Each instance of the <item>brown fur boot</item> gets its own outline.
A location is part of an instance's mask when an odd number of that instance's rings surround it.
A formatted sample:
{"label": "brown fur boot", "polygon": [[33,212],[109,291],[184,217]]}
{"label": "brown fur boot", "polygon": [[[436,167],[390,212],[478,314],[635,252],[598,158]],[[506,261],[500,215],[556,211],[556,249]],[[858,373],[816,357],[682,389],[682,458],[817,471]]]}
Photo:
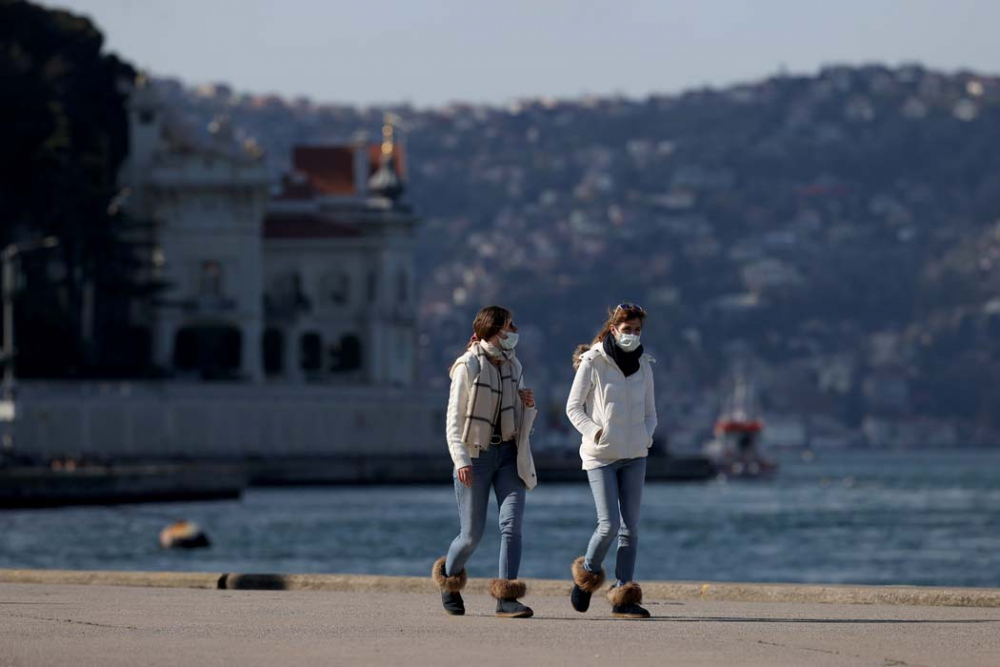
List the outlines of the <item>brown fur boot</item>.
{"label": "brown fur boot", "polygon": [[445,571],[446,555],[435,561],[432,571],[432,578],[442,592],[458,592],[464,589],[467,582],[467,574],[464,569],[456,575],[448,576]]}
{"label": "brown fur boot", "polygon": [[496,616],[506,618],[527,618],[533,616],[533,610],[517,601],[526,594],[526,583],[517,580],[499,579],[491,579],[490,584],[490,594],[497,600],[496,611]]}
{"label": "brown fur boot", "polygon": [[629,582],[619,586],[615,586],[608,590],[607,597],[612,606],[612,616],[618,618],[627,618],[634,619],[649,618],[650,614],[647,610],[640,606],[642,601],[642,589],[636,582]]}

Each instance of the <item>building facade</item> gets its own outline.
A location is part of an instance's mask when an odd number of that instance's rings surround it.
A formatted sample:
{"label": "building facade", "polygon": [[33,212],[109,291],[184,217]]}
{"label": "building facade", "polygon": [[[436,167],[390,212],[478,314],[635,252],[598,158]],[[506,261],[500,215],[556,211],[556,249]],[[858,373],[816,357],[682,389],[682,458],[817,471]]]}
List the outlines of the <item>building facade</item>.
{"label": "building facade", "polygon": [[172,378],[237,380],[251,383],[413,385],[416,367],[417,305],[413,262],[416,216],[401,200],[405,155],[391,125],[385,125],[382,143],[296,147],[291,171],[278,186],[271,183],[259,149],[251,141],[239,145],[225,122],[214,122],[209,144],[186,141],[164,121],[164,112],[151,87],[139,82],[130,102],[131,154],[122,176],[131,191],[128,206],[134,216],[148,220],[154,277],[166,285],[151,311],[142,315],[153,333],[154,364]]}

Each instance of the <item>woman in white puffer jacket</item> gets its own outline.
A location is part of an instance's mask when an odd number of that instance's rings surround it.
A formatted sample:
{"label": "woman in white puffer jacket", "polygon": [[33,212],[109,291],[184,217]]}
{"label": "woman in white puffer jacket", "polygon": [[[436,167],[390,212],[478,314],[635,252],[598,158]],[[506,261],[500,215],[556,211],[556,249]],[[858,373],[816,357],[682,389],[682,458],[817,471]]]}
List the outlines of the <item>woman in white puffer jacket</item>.
{"label": "woman in white puffer jacket", "polygon": [[636,304],[622,303],[610,312],[604,326],[591,345],[581,345],[574,356],[576,374],[566,406],[567,415],[582,437],[580,455],[590,483],[598,515],[598,526],[591,539],[585,556],[578,557],[572,565],[574,585],[570,600],[577,611],[587,612],[592,594],[604,583],[603,561],[614,540],[618,538],[616,561],[616,584],[607,592],[613,616],[625,618],[648,618],[650,613],[641,606],[641,587],[633,581],[637,549],[639,515],[648,452],[657,423],[655,408],[653,374],[650,365],[654,360],[643,352],[640,336],[646,312]]}

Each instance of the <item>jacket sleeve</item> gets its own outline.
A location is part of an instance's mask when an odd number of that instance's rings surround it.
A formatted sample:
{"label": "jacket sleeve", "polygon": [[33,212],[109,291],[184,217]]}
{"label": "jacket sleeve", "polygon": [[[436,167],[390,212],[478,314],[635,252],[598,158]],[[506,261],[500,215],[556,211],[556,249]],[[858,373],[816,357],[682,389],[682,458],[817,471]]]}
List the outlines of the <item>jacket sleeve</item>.
{"label": "jacket sleeve", "polygon": [[645,424],[649,437],[652,438],[658,422],[656,412],[654,392],[654,383],[652,369],[647,369],[647,374],[645,392]]}
{"label": "jacket sleeve", "polygon": [[582,359],[577,371],[570,392],[566,407],[566,413],[572,424],[584,437],[592,442],[596,442],[596,437],[601,427],[593,421],[586,411],[587,400],[592,390],[592,365],[590,359]]}
{"label": "jacket sleeve", "polygon": [[446,425],[446,436],[450,454],[456,469],[472,465],[471,456],[467,447],[462,440],[462,429],[469,395],[470,383],[467,367],[464,363],[458,363],[453,368],[451,375],[451,384],[448,403]]}

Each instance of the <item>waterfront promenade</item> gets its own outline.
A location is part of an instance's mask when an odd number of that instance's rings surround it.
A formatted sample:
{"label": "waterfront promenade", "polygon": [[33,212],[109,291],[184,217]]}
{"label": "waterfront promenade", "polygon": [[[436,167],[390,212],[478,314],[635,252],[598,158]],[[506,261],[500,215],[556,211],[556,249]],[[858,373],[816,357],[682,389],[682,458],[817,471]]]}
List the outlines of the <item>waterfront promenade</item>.
{"label": "waterfront promenade", "polygon": [[[286,585],[297,590],[219,590],[219,575],[154,575],[106,573],[89,585],[59,583],[63,575],[40,572],[31,583],[31,572],[0,571],[0,665],[271,665],[279,664],[440,665],[659,665],[1000,665],[1000,590],[983,589],[971,596],[961,589],[937,589],[928,606],[909,604],[839,604],[808,601],[810,589],[821,594],[825,587],[778,587],[786,596],[760,588],[762,597],[797,601],[753,601],[755,586],[703,598],[684,593],[687,589],[650,584],[649,591],[679,591],[679,600],[647,594],[648,607],[655,617],[647,621],[611,620],[603,600],[596,598],[589,614],[577,615],[557,589],[568,582],[539,582],[526,600],[537,614],[528,620],[496,619],[479,580],[467,597],[468,615],[462,618],[447,617],[425,585],[413,578],[347,577],[242,580],[245,585]],[[892,599],[893,588],[840,587],[860,599]],[[230,574],[229,584],[240,585]]]}

